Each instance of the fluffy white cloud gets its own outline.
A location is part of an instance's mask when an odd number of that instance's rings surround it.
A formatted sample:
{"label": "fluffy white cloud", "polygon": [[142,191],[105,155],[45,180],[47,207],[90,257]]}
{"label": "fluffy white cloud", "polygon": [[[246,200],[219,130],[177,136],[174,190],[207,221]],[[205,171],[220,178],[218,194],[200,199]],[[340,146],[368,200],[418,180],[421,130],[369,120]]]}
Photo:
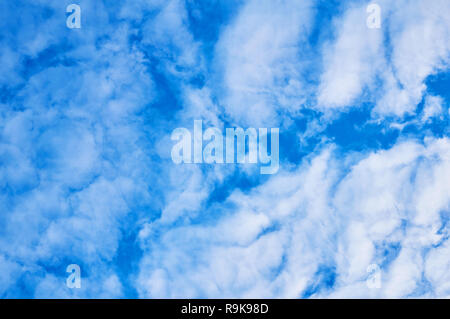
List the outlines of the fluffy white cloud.
{"label": "fluffy white cloud", "polygon": [[[123,297],[128,284],[135,287],[141,297],[368,297],[449,296],[448,255],[448,219],[450,196],[450,139],[401,140],[389,150],[343,154],[338,147],[323,142],[300,164],[282,168],[277,175],[261,180],[256,188],[224,190],[223,200],[209,200],[232,174],[253,175],[249,167],[175,165],[171,162],[169,137],[173,126],[190,127],[194,119],[203,119],[206,124],[221,127],[224,119],[242,126],[270,126],[293,121],[301,107],[312,107],[335,117],[340,110],[360,105],[363,97],[375,103],[374,115],[381,118],[413,112],[425,95],[422,122],[442,114],[444,99],[425,93],[425,77],[448,67],[449,50],[448,43],[448,1],[382,2],[383,30],[367,29],[365,6],[358,4],[343,8],[343,15],[334,19],[336,37],[318,47],[317,59],[323,59],[323,70],[317,88],[302,77],[305,67],[304,56],[313,22],[313,3],[309,1],[248,1],[223,29],[210,62],[203,55],[201,43],[193,36],[184,1],[135,1],[106,8],[101,2],[82,1],[83,17],[104,27],[95,27],[84,22],[82,31],[68,32],[56,11],[65,12],[62,4],[51,4],[48,19],[38,14],[47,1],[39,1],[24,13],[29,24],[18,30],[10,19],[0,22],[1,28],[9,30],[1,40],[0,61],[3,68],[0,85],[18,89],[9,96],[0,96],[0,211],[0,273],[0,296],[18,297],[17,282],[21,280],[35,297]],[[122,274],[118,260],[125,238],[139,232],[136,243],[143,250],[137,274]],[[76,262],[82,264],[83,288],[72,292],[65,287],[65,265]],[[367,289],[367,266],[374,263],[382,267],[382,288]],[[151,104],[166,95],[179,94],[166,107],[178,111],[164,119],[156,118],[159,111]],[[324,129],[328,122],[316,117],[306,125],[305,139]],[[52,49],[67,45],[59,60],[52,60]],[[110,24],[109,14],[116,9],[119,20]],[[152,72],[164,80],[164,86],[154,81]],[[199,74],[207,80],[191,85]],[[39,24],[42,32],[33,32]]]}
{"label": "fluffy white cloud", "polygon": [[[30,293],[37,297],[123,297],[122,283],[111,264],[117,255],[123,234],[123,223],[127,220],[139,219],[139,205],[150,205],[149,179],[154,181],[143,138],[146,128],[136,115],[151,101],[154,94],[153,82],[145,66],[142,52],[128,45],[129,28],[121,24],[115,30],[111,27],[99,28],[97,33],[87,27],[83,38],[73,34],[74,49],[65,51],[66,59],[75,59],[66,66],[56,63],[48,67],[37,56],[52,43],[40,40],[25,47],[20,53],[29,55],[43,63],[37,70],[31,70],[25,85],[16,92],[7,109],[0,112],[0,170],[2,194],[2,233],[0,237],[0,266],[11,279],[0,281],[0,295],[8,297],[21,296],[16,286],[19,279],[23,281]],[[65,267],[71,263],[79,263],[82,271],[82,289],[73,292],[65,286]],[[97,23],[103,24],[107,8],[98,5]],[[65,20],[63,14],[59,19],[48,19],[49,29]],[[89,17],[89,3],[83,7]],[[108,31],[111,39],[101,38]]]}
{"label": "fluffy white cloud", "polygon": [[382,24],[380,29],[368,29],[365,24],[366,16],[365,11],[367,3],[348,7],[344,15],[335,18],[336,38],[324,46],[324,70],[317,96],[319,109],[349,108],[359,104],[361,99],[375,102],[374,113],[382,117],[389,115],[401,116],[415,111],[416,107],[421,101],[426,88],[425,79],[436,72],[448,69],[450,54],[449,38],[450,18],[444,13],[450,10],[448,1],[425,1],[380,1]]}
{"label": "fluffy white cloud", "polygon": [[[447,258],[436,258],[434,253],[427,257],[426,252],[431,252],[438,243],[446,242],[446,238],[439,230],[447,225],[441,215],[448,213],[450,202],[450,188],[444,182],[450,178],[449,139],[426,140],[424,145],[414,142],[399,143],[389,150],[369,153],[362,160],[335,158],[333,149],[328,149],[307,161],[294,172],[283,172],[247,194],[235,191],[218,212],[208,208],[203,214],[212,214],[216,217],[207,224],[191,225],[188,221],[172,228],[163,228],[157,223],[149,224],[146,232],[141,234],[144,247],[148,248],[141,264],[141,272],[136,283],[142,297],[299,297],[310,287],[318,287],[312,296],[349,297],[402,297],[428,295],[445,296],[446,272],[434,273],[429,280],[439,284],[424,291],[420,290],[426,267],[446,268]],[[382,288],[372,290],[366,284],[368,266],[374,263],[382,266]],[[317,273],[325,265],[336,279],[333,290],[322,285]],[[381,247],[399,243],[399,256],[386,257]],[[344,173],[344,179],[338,178]]]}
{"label": "fluffy white cloud", "polygon": [[233,121],[247,125],[261,126],[278,123],[277,113],[280,109],[297,110],[304,102],[305,93],[301,81],[300,74],[302,67],[300,42],[305,41],[311,26],[312,4],[308,1],[249,1],[243,7],[231,25],[224,30],[216,49],[216,58],[219,65],[217,69],[223,77],[223,83],[219,85],[224,102],[225,112]]}
{"label": "fluffy white cloud", "polygon": [[427,121],[433,117],[437,117],[442,114],[443,108],[443,103],[444,103],[442,98],[438,96],[433,96],[427,95],[429,96],[426,96],[424,108],[422,117],[422,121]]}
{"label": "fluffy white cloud", "polygon": [[318,91],[318,105],[320,109],[333,109],[353,106],[352,102],[362,94],[364,89],[373,86],[378,70],[384,66],[383,33],[382,29],[369,29],[366,25],[366,5],[351,6],[344,14],[336,19],[333,25],[336,29],[336,39],[331,43],[324,44],[324,71],[321,77],[321,81]]}

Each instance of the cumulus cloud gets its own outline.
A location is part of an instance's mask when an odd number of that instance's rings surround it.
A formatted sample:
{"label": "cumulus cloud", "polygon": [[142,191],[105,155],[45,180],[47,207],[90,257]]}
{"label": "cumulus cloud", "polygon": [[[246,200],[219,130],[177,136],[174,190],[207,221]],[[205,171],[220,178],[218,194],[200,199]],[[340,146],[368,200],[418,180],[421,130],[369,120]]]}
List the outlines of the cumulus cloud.
{"label": "cumulus cloud", "polygon": [[[367,29],[365,3],[353,1],[322,14],[323,6],[310,1],[236,1],[232,10],[224,5],[210,4],[229,13],[211,14],[213,10],[184,1],[129,1],[117,3],[82,1],[82,29],[66,29],[64,3],[43,0],[30,4],[19,1],[0,3],[2,33],[0,52],[0,211],[0,284],[0,296],[48,298],[195,297],[448,297],[450,293],[447,271],[449,262],[448,219],[450,208],[450,142],[448,138],[448,96],[443,92],[433,92],[426,86],[429,76],[448,71],[448,1],[381,1],[382,29]],[[175,165],[170,159],[172,129],[180,127],[192,128],[193,121],[201,119],[206,126],[280,127],[281,168],[277,175],[262,177],[249,165]],[[81,265],[82,289],[71,289],[65,286],[67,264]],[[369,264],[381,267],[381,289],[368,289]],[[362,135],[375,123],[376,134]],[[340,133],[345,141],[334,138]]]}
{"label": "cumulus cloud", "polygon": [[[157,225],[149,225],[150,230],[141,237],[148,249],[148,254],[143,258],[137,284],[143,297],[267,297],[300,297],[309,292],[312,296],[331,297],[374,297],[447,296],[445,272],[435,273],[428,279],[425,264],[443,270],[448,262],[446,258],[436,258],[434,253],[428,257],[427,253],[432,247],[446,245],[447,237],[442,233],[450,203],[450,188],[444,183],[450,176],[449,139],[427,140],[424,145],[416,142],[402,142],[385,151],[368,153],[362,160],[341,159],[331,147],[312,157],[293,172],[284,172],[247,194],[235,191],[221,208],[217,219],[203,225],[181,225],[156,233]],[[368,266],[374,263],[380,265],[382,272],[382,288],[373,290],[366,285]],[[421,290],[422,280],[432,280],[439,285],[431,289]],[[399,255],[393,258],[385,250],[392,245],[398,245]],[[320,275],[322,270],[335,280],[327,284]],[[218,215],[216,211],[208,209],[207,214]]]}
{"label": "cumulus cloud", "polygon": [[437,96],[427,96],[425,100],[425,104],[423,113],[422,117],[422,121],[429,121],[431,118],[436,117],[441,115],[443,110],[443,100],[441,97]]}
{"label": "cumulus cloud", "polygon": [[278,124],[277,110],[281,109],[296,110],[304,103],[304,93],[300,74],[302,70],[301,51],[301,43],[305,41],[309,32],[312,16],[312,4],[308,1],[249,1],[241,10],[230,26],[224,31],[216,48],[216,53],[220,71],[223,75],[223,81],[225,112],[235,122],[256,125]]}
{"label": "cumulus cloud", "polygon": [[[25,84],[15,93],[1,119],[1,157],[2,195],[5,214],[2,218],[1,255],[11,276],[21,270],[19,277],[26,281],[32,296],[39,297],[62,296],[123,296],[116,270],[107,265],[115,258],[123,235],[121,225],[124,220],[137,218],[136,201],[141,205],[149,200],[146,178],[150,175],[148,157],[143,151],[144,145],[141,141],[144,124],[135,115],[152,99],[153,83],[143,64],[143,55],[128,45],[126,37],[121,36],[123,32],[128,32],[127,26],[119,26],[116,30],[108,28],[113,39],[97,43],[107,30],[102,30],[97,34],[87,33],[85,38],[73,37],[75,49],[62,53],[70,63],[53,63],[46,68],[40,54],[52,44],[40,42],[40,46],[22,53],[34,59],[36,64],[42,67],[28,77]],[[66,276],[64,267],[73,262],[80,262],[85,278],[81,291],[71,291],[61,283]],[[2,283],[1,295],[10,297],[21,296],[21,292],[14,288],[16,281]],[[65,21],[64,15],[46,22],[56,25]],[[103,24],[102,13],[108,9],[100,6],[97,22]],[[44,269],[56,269],[49,272]]]}
{"label": "cumulus cloud", "polygon": [[384,59],[384,54],[382,45],[383,39],[383,33],[382,29],[369,29],[366,25],[366,5],[357,5],[359,6],[349,8],[342,17],[338,17],[334,24],[336,36],[333,42],[324,44],[324,71],[322,75],[318,92],[318,104],[320,108],[325,109],[329,108],[333,109],[353,106],[353,102],[362,95],[364,89],[373,86],[379,69],[383,67]]}
{"label": "cumulus cloud", "polygon": [[426,89],[425,80],[428,76],[447,69],[450,55],[447,39],[450,21],[444,13],[449,4],[445,1],[438,1],[431,3],[424,1],[409,2],[405,1],[378,1],[381,8],[382,29],[371,29],[366,27],[364,14],[367,4],[363,3],[350,6],[341,17],[335,19],[336,38],[324,46],[324,71],[318,93],[318,104],[320,108],[345,108],[354,107],[361,100],[375,102],[374,113],[380,116],[392,115],[401,116],[407,113],[413,113],[420,102]]}

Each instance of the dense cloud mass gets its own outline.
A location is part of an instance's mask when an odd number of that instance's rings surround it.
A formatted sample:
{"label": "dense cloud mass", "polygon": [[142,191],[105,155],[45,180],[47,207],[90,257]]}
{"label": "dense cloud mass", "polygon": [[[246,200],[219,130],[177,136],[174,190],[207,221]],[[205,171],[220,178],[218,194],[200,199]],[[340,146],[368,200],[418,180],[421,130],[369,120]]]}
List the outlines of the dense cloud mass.
{"label": "dense cloud mass", "polygon": [[[81,28],[69,29],[66,24],[68,1],[31,1],[1,1],[0,6],[0,241],[0,298],[166,298],[245,297],[249,298],[450,297],[450,125],[450,1],[377,0],[382,17],[380,29],[367,27],[367,1],[252,0],[212,1],[177,0],[77,1],[81,9]],[[202,120],[205,127],[280,128],[280,169],[275,175],[261,175],[258,164],[173,164],[171,132],[179,126],[192,130],[194,120]],[[66,267],[71,264],[80,265],[82,285],[78,290],[68,288]],[[377,288],[367,285],[374,265],[381,282]]]}

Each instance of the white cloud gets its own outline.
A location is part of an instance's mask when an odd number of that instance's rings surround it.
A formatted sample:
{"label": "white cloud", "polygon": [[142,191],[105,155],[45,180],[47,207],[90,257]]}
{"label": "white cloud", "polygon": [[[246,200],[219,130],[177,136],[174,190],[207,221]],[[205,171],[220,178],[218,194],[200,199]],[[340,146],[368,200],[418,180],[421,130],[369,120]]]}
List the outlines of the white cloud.
{"label": "white cloud", "polygon": [[218,85],[219,89],[225,91],[218,94],[223,97],[225,112],[234,121],[248,125],[260,126],[278,123],[277,109],[298,110],[303,103],[305,94],[300,77],[302,67],[300,42],[305,40],[309,30],[311,18],[311,1],[248,1],[232,23],[223,32],[216,49],[216,60],[219,65],[218,69],[223,76],[223,83]]}
{"label": "white cloud", "polygon": [[[437,231],[444,225],[439,215],[448,210],[450,203],[450,188],[443,183],[450,178],[449,139],[430,139],[423,145],[412,141],[397,144],[389,150],[370,153],[363,159],[348,167],[349,160],[334,157],[332,149],[328,149],[307,161],[294,172],[282,172],[249,193],[233,192],[218,212],[208,209],[202,213],[217,216],[210,222],[191,226],[189,222],[170,228],[158,228],[156,223],[150,228],[154,231],[141,234],[141,239],[146,252],[142,261],[137,284],[141,297],[299,297],[316,280],[315,275],[322,265],[336,266],[336,281],[332,290],[318,288],[315,296],[330,297],[403,297],[433,293],[438,297],[445,287],[425,291],[420,290],[426,257],[422,257],[424,251],[433,250],[433,246],[446,238]],[[366,284],[368,266],[373,263],[382,265],[382,288],[378,290],[369,289]],[[396,243],[400,245],[398,256],[388,261],[380,247]],[[445,259],[438,259],[433,267],[445,267]],[[439,278],[434,274],[433,282],[446,281],[443,273]],[[350,170],[340,182],[341,171]],[[155,283],[149,280],[158,277]]]}
{"label": "white cloud", "polygon": [[[342,261],[338,268],[345,273],[349,270],[347,263],[353,261],[363,263],[353,273],[340,277],[339,284],[342,288],[336,290],[334,296],[341,296],[347,285],[352,285],[359,281],[365,280],[367,262],[382,264],[384,258],[373,253],[374,244],[389,243],[399,243],[401,247],[399,255],[394,261],[383,268],[383,286],[378,292],[377,297],[405,297],[416,294],[419,288],[423,269],[423,253],[445,238],[437,232],[444,224],[439,214],[448,212],[450,205],[450,188],[441,182],[450,178],[450,165],[448,149],[450,143],[448,139],[428,140],[424,146],[410,142],[401,143],[386,151],[371,155],[356,165],[340,185],[334,202],[340,212],[347,213],[348,225],[343,232],[354,236],[352,241],[342,242],[342,249],[339,254]],[[351,230],[355,221],[365,230],[359,235]],[[368,291],[362,290],[352,293],[361,296],[369,296]],[[362,245],[365,240],[369,246]],[[350,255],[346,252],[354,252]]]}
{"label": "white cloud", "polygon": [[383,37],[383,33],[382,29],[370,29],[366,27],[366,5],[361,6],[350,7],[343,16],[334,21],[334,26],[337,33],[335,41],[324,45],[324,72],[321,77],[321,82],[318,92],[318,103],[320,109],[351,107],[356,98],[358,98],[366,87],[372,86],[378,71],[384,65],[384,51],[382,45]]}
{"label": "white cloud", "polygon": [[[0,170],[2,193],[2,234],[0,238],[0,252],[2,268],[14,281],[22,280],[28,291],[36,297],[123,297],[120,279],[111,264],[119,251],[123,234],[123,223],[134,219],[139,220],[141,212],[140,205],[150,205],[149,182],[157,180],[152,172],[144,137],[145,127],[136,114],[152,101],[155,92],[151,77],[147,72],[142,52],[128,45],[128,28],[122,25],[111,31],[110,38],[96,42],[109,27],[95,32],[84,23],[85,38],[71,38],[76,44],[73,50],[67,49],[67,59],[76,58],[66,66],[57,63],[46,69],[44,64],[31,76],[9,102],[7,110],[0,113]],[[75,262],[81,262],[85,288],[75,293],[65,286],[65,266]],[[19,290],[11,288],[18,282],[2,281],[0,287],[1,294],[10,297],[23,296]],[[27,49],[31,55],[44,50],[51,44],[44,41],[38,46]],[[106,8],[99,7],[99,18]],[[63,14],[60,21],[51,23],[65,22]],[[153,200],[153,207],[157,210],[157,203]]]}
{"label": "white cloud", "polygon": [[448,69],[450,54],[449,38],[450,18],[444,13],[450,10],[448,1],[425,1],[377,1],[381,8],[382,25],[380,29],[370,29],[365,26],[365,12],[366,4],[350,7],[345,13],[334,21],[337,35],[333,42],[325,44],[323,53],[324,63],[324,70],[318,92],[318,107],[325,110],[329,108],[347,109],[362,99],[375,102],[374,114],[383,117],[387,115],[403,116],[404,114],[414,112],[426,89],[425,80],[429,75]]}
{"label": "white cloud", "polygon": [[[249,1],[221,35],[211,67],[223,77],[216,83],[209,81],[201,89],[188,84],[191,76],[207,73],[199,44],[190,33],[186,9],[182,1],[131,2],[120,8],[120,18],[133,19],[133,24],[122,21],[113,28],[108,23],[108,13],[101,3],[81,5],[104,29],[83,24],[83,35],[70,34],[75,47],[64,55],[75,65],[54,63],[51,67],[34,70],[11,103],[0,109],[0,199],[2,234],[0,238],[0,272],[8,277],[0,279],[0,294],[10,291],[21,277],[37,297],[123,297],[122,280],[112,267],[121,245],[124,227],[138,228],[143,255],[134,284],[142,297],[299,297],[309,289],[313,297],[363,297],[448,296],[448,227],[444,218],[449,211],[450,145],[448,138],[400,142],[387,151],[352,153],[340,158],[332,145],[308,156],[298,167],[286,168],[253,189],[243,192],[235,189],[222,203],[207,203],[214,186],[236,172],[233,168],[168,165],[167,122],[149,119],[156,86],[147,70],[149,55],[162,63],[156,67],[179,90],[183,109],[172,117],[171,125],[186,124],[199,117],[217,127],[223,117],[241,125],[266,126],[280,123],[279,113],[287,112],[292,117],[308,100],[311,88],[301,78],[303,51],[311,20],[311,2]],[[319,110],[336,111],[350,106],[369,90],[378,116],[400,115],[413,111],[425,93],[424,79],[448,65],[448,17],[444,15],[449,2],[381,2],[384,21],[392,43],[391,58],[382,47],[383,31],[365,28],[365,7],[352,7],[336,21],[336,40],[323,46],[324,70],[317,93]],[[18,34],[18,53],[3,48],[0,57],[6,71],[0,83],[21,84],[16,68],[25,54],[34,58],[59,39],[50,32],[60,21],[55,18],[45,22],[43,33],[33,39],[37,18]],[[67,291],[64,275],[46,268],[65,266],[74,259],[83,261],[83,290]],[[382,264],[382,289],[370,291],[365,284],[368,263]],[[423,120],[436,116],[443,105],[438,97],[426,95]],[[331,290],[321,281],[319,270],[325,268],[336,280]],[[130,37],[138,34],[134,24],[143,24],[143,43],[130,45]],[[318,119],[308,124],[307,137],[324,128]],[[398,245],[398,252],[384,254],[382,246]]]}
{"label": "white cloud", "polygon": [[442,245],[430,251],[427,256],[425,263],[425,276],[430,282],[434,288],[435,292],[434,296],[441,296],[444,298],[450,298],[450,275],[448,271],[450,267],[450,261],[449,257],[450,253],[450,243],[447,239]]}
{"label": "white cloud", "polygon": [[422,117],[422,121],[427,121],[432,118],[441,115],[443,110],[443,100],[440,96],[435,96],[427,95],[425,99],[425,103]]}

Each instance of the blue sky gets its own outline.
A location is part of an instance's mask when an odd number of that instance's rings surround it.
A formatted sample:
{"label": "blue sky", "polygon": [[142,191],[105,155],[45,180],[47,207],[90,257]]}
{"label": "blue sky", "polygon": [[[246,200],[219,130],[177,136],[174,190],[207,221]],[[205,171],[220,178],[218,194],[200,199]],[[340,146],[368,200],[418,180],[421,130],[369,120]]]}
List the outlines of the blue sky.
{"label": "blue sky", "polygon": [[[68,1],[15,1],[0,2],[0,265],[0,298],[351,298],[450,297],[450,245],[449,239],[450,189],[450,110],[450,3],[446,0],[426,1],[376,0],[381,9],[381,29],[367,28],[367,1],[195,0]],[[261,175],[257,164],[176,165],[171,158],[171,132],[179,126],[192,130],[194,120],[202,120],[205,127],[280,128],[280,170],[274,175]],[[66,266],[77,263],[81,269],[81,289],[66,287]],[[66,7],[73,2],[81,7],[81,29],[68,29]],[[370,264],[379,266],[380,287],[373,289],[367,285]]]}

